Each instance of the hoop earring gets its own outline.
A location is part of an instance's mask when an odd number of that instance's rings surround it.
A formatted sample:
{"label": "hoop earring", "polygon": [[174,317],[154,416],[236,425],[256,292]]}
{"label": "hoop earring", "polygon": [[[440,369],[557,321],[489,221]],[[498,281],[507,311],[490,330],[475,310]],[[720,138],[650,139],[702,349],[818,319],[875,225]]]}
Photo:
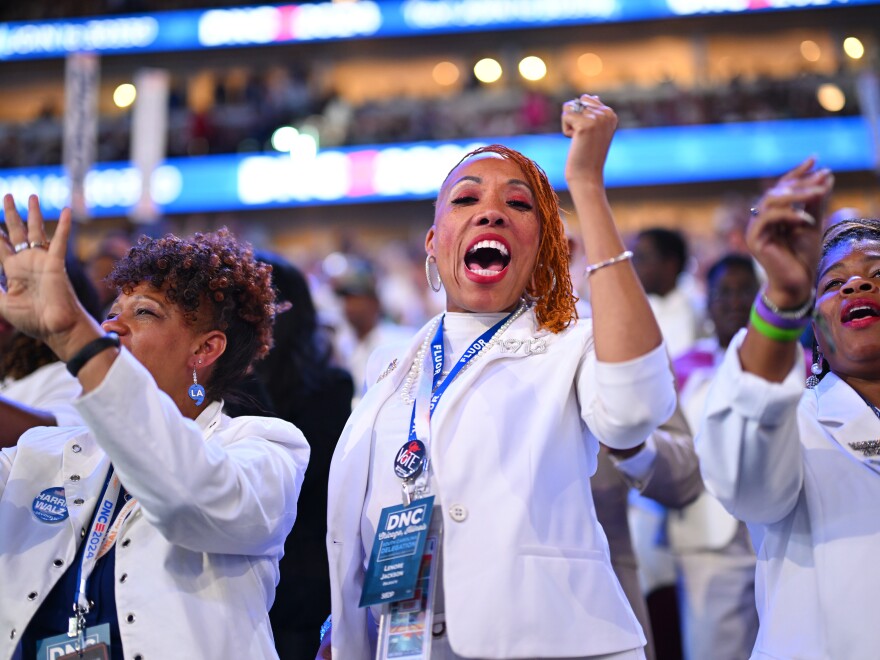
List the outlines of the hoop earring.
{"label": "hoop earring", "polygon": [[806,380],[806,388],[811,389],[815,388],[819,384],[821,376],[824,370],[824,355],[814,347],[814,355],[813,362],[810,368],[811,374]]}
{"label": "hoop earring", "polygon": [[436,258],[432,255],[427,255],[425,263],[425,272],[428,285],[435,292],[439,292],[442,287],[442,281],[439,274],[439,269],[437,272],[436,287],[432,279],[431,270],[432,259],[436,269]]}

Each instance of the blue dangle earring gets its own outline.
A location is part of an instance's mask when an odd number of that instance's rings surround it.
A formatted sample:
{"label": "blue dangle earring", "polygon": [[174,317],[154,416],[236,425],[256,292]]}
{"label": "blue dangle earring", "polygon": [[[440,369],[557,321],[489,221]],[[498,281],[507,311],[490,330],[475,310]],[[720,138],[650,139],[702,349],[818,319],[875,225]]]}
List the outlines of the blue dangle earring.
{"label": "blue dangle earring", "polygon": [[[205,390],[199,383],[198,385],[196,368],[194,366],[193,371],[193,385],[189,387],[188,392],[189,397],[199,406],[203,403],[205,396]],[[201,359],[197,364],[201,365]]]}

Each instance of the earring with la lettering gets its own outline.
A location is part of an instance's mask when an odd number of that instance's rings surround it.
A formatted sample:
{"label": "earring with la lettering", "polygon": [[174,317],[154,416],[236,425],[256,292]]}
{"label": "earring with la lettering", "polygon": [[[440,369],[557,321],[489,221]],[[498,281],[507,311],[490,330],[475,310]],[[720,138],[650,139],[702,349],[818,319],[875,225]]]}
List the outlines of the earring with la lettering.
{"label": "earring with la lettering", "polygon": [[[203,403],[205,396],[205,391],[202,385],[198,384],[196,367],[194,365],[193,370],[193,385],[189,387],[188,392],[189,397],[199,406]],[[200,358],[197,365],[201,365],[202,361]]]}

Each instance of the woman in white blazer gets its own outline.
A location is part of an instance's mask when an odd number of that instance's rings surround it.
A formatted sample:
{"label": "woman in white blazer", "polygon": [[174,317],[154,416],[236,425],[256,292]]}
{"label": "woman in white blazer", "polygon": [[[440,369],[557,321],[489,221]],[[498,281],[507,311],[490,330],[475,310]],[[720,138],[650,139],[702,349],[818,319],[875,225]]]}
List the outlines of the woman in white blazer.
{"label": "woman in white blazer", "polygon": [[[334,456],[329,486],[328,547],[332,588],[332,657],[350,660],[372,657],[380,608],[358,606],[381,509],[402,503],[402,485],[408,496],[432,495],[444,530],[428,640],[433,658],[642,658],[645,639],[611,567],[607,542],[596,517],[588,478],[596,471],[599,441],[624,454],[636,452],[653,429],[670,417],[674,407],[674,387],[661,336],[612,218],[603,187],[603,165],[617,121],[612,109],[586,94],[565,106],[562,118],[564,132],[573,139],[565,171],[582,229],[592,276],[593,320],[577,322],[567,260],[568,251],[557,200],[542,170],[520,153],[495,145],[474,151],[450,172],[438,193],[434,222],[426,237],[428,283],[446,289],[447,311],[420,330],[408,348],[371,359],[371,386],[344,430]],[[398,478],[392,466],[414,436],[422,444],[430,464],[414,481]],[[331,644],[325,640],[322,655],[328,657]],[[427,409],[441,395],[432,416]]]}
{"label": "woman in white blazer", "polygon": [[[767,286],[755,301],[749,326],[733,339],[707,398],[705,417],[696,442],[706,485],[734,517],[747,522],[757,548],[756,597],[760,626],[752,658],[797,658],[803,660],[868,660],[877,657],[875,613],[880,577],[872,567],[880,551],[880,517],[876,514],[880,493],[880,418],[880,220],[853,220],[834,224],[821,239],[821,216],[834,179],[827,170],[815,170],[812,158],[783,177],[761,200],[746,234],[750,249],[767,273]],[[803,356],[796,338],[812,318],[818,346],[808,390],[803,385]]]}
{"label": "woman in white blazer", "polygon": [[23,332],[42,339],[78,379],[83,392],[75,404],[87,427],[32,429],[23,435],[15,448],[0,451],[0,658],[53,658],[79,644],[105,643],[113,659],[224,657],[276,658],[268,617],[278,577],[278,561],[296,513],[296,500],[310,451],[301,433],[287,422],[257,417],[230,418],[222,414],[222,396],[269,347],[274,301],[269,268],[255,263],[251,253],[224,231],[184,240],[169,236],[156,240],[143,239],[116,267],[110,278],[121,292],[102,327],[87,316],[71,292],[63,265],[70,224],[70,211],[63,212],[51,244],[47,242],[36,196],[30,199],[26,228],[7,194],[3,202],[9,235],[0,234],[0,262],[7,276],[8,290],[0,292],[0,314]]}

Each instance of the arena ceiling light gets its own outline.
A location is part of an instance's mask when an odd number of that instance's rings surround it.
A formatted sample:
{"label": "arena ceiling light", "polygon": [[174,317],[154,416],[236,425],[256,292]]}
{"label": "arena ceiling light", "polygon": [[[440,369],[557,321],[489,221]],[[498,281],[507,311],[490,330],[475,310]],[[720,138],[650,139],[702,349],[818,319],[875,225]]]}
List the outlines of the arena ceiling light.
{"label": "arena ceiling light", "polygon": [[577,66],[579,71],[586,76],[592,77],[597,76],[603,71],[603,61],[596,53],[588,52],[579,56],[577,60]]}
{"label": "arena ceiling light", "polygon": [[435,65],[432,72],[433,79],[438,84],[444,86],[448,86],[452,85],[458,81],[460,74],[458,67],[454,63],[447,61],[442,61]]}
{"label": "arena ceiling light", "polygon": [[817,62],[821,57],[821,50],[819,46],[815,41],[809,40],[803,40],[800,45],[800,51],[802,56],[809,62]]}
{"label": "arena ceiling light", "polygon": [[820,86],[817,91],[817,99],[824,110],[831,112],[839,112],[844,108],[846,101],[845,93],[836,84],[827,83]]}
{"label": "arena ceiling light", "polygon": [[863,44],[857,37],[847,37],[843,43],[844,52],[852,59],[861,59],[866,51]]}
{"label": "arena ceiling light", "polygon": [[120,108],[126,108],[132,105],[136,98],[137,92],[135,86],[130,83],[124,83],[117,86],[113,93],[113,100],[115,105]]}
{"label": "arena ceiling light", "polygon": [[531,81],[535,81],[543,79],[547,73],[547,67],[545,63],[540,57],[534,56],[528,56],[519,61],[518,69],[521,76],[525,79]]}
{"label": "arena ceiling light", "polygon": [[480,82],[488,84],[494,83],[501,78],[503,71],[500,63],[496,60],[492,58],[483,58],[476,63],[473,70],[475,76]]}

